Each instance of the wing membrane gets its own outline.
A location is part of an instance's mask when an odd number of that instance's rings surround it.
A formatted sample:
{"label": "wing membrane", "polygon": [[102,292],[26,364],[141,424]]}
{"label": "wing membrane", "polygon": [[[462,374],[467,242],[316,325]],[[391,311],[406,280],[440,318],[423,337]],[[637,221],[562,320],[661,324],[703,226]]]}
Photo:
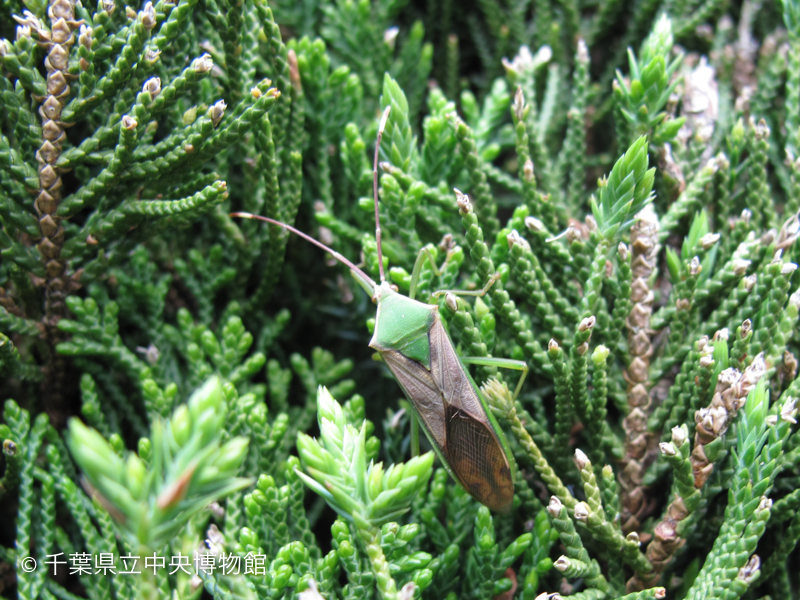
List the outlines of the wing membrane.
{"label": "wing membrane", "polygon": [[431,367],[431,375],[447,404],[451,405],[469,414],[474,418],[482,420],[484,411],[476,392],[467,376],[447,333],[437,315],[436,319],[430,331]]}
{"label": "wing membrane", "polygon": [[443,449],[446,442],[446,432],[441,391],[434,381],[430,373],[425,367],[395,351],[383,351],[381,354],[400,385],[417,410],[424,423],[426,429],[433,437],[435,442],[439,449]]}
{"label": "wing membrane", "polygon": [[447,411],[447,454],[454,472],[468,491],[492,510],[505,511],[513,499],[514,487],[509,466],[501,445],[497,441],[491,430],[484,424],[454,407],[450,406]]}

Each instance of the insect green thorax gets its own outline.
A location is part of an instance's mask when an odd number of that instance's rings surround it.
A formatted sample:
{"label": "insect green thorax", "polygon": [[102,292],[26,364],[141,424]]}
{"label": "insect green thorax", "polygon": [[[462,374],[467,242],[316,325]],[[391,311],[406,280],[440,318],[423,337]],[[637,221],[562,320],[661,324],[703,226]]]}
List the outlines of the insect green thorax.
{"label": "insect green thorax", "polygon": [[373,165],[373,191],[375,207],[376,237],[380,283],[376,282],[349,260],[308,235],[284,223],[247,213],[232,213],[233,216],[259,219],[288,230],[332,254],[336,259],[349,267],[357,281],[371,296],[377,307],[374,333],[369,345],[379,353],[413,406],[412,421],[412,452],[418,453],[417,423],[421,424],[434,450],[451,476],[475,498],[494,510],[505,511],[510,508],[514,491],[514,466],[506,439],[482,394],[465,366],[467,362],[520,369],[524,372],[516,391],[520,388],[527,371],[525,363],[494,358],[463,359],[458,356],[439,314],[439,306],[425,304],[413,299],[416,280],[423,260],[432,260],[424,251],[417,257],[409,296],[402,295],[386,280],[383,261],[378,199],[378,157],[381,139],[390,111],[387,106],[380,121]]}

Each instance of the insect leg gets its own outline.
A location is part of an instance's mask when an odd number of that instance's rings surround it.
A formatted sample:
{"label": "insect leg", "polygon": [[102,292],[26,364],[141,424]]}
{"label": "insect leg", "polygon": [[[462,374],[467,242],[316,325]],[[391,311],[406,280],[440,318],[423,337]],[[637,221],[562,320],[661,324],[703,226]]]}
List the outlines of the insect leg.
{"label": "insect leg", "polygon": [[417,417],[414,410],[409,410],[410,420],[410,436],[411,454],[412,458],[420,455],[419,430],[419,425]]}
{"label": "insect leg", "polygon": [[[424,261],[428,259],[437,278],[441,273],[427,247],[423,247],[418,254],[412,272],[408,296],[411,300],[415,299],[416,289]],[[420,452],[419,439],[419,424],[415,413],[413,410],[409,412],[410,416],[411,434],[411,453],[412,457],[419,456]]]}
{"label": "insect leg", "polygon": [[528,373],[528,366],[526,362],[517,360],[492,357],[460,357],[462,364],[472,364],[486,366],[492,366],[514,370],[522,371],[519,381],[515,389],[512,400],[516,400]]}
{"label": "insect leg", "polygon": [[434,273],[437,277],[441,276],[441,271],[436,264],[433,256],[427,247],[423,247],[418,254],[412,272],[408,296],[411,300],[415,299],[416,289],[421,272],[422,267],[426,259],[428,260]]}
{"label": "insect leg", "polygon": [[445,294],[450,293],[454,295],[467,296],[477,296],[481,297],[485,295],[496,281],[500,279],[501,275],[498,271],[492,275],[485,286],[480,290],[438,290],[431,295],[435,298]]}

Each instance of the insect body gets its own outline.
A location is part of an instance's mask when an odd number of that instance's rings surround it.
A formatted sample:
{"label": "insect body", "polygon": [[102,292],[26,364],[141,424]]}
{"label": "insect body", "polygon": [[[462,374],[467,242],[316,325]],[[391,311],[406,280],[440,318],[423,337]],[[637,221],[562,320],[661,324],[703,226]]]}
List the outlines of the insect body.
{"label": "insect body", "polygon": [[439,315],[439,306],[424,304],[395,292],[384,282],[376,290],[378,305],[374,335],[369,345],[379,352],[412,404],[427,436],[448,471],[471,495],[493,510],[506,511],[513,498],[513,467],[507,456],[508,446],[502,431],[484,402],[475,383],[459,358]]}
{"label": "insect body", "polygon": [[[373,338],[369,345],[379,353],[394,375],[409,400],[432,446],[451,476],[475,498],[493,510],[505,511],[510,508],[514,490],[514,466],[508,457],[510,452],[504,435],[464,364],[469,359],[460,359],[439,315],[439,306],[421,303],[394,290],[385,279],[381,248],[381,231],[378,218],[377,175],[378,148],[376,147],[373,176],[380,285],[374,282],[369,276],[343,256],[304,233],[284,223],[247,213],[234,213],[230,216],[260,219],[288,230],[331,253],[335,258],[350,268],[356,278],[377,304],[377,313]],[[524,363],[480,357],[469,362],[528,370]],[[389,113],[388,107],[383,115],[378,134],[378,147]],[[417,275],[425,256],[424,251],[418,257],[413,273]],[[412,274],[412,297],[416,282]]]}

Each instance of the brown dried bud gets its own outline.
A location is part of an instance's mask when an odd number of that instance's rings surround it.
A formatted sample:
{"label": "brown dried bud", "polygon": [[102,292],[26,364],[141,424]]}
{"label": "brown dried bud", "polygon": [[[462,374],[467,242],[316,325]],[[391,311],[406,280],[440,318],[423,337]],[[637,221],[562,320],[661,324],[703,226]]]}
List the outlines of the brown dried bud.
{"label": "brown dried bud", "polygon": [[571,567],[571,562],[569,558],[563,555],[562,554],[553,564],[554,568],[562,573]]}
{"label": "brown dried bud", "polygon": [[90,50],[93,44],[93,28],[89,27],[85,25],[81,25],[79,32],[79,36],[78,40],[80,45]]}
{"label": "brown dried bud", "polygon": [[23,16],[21,17],[17,15],[12,15],[13,20],[17,22],[19,25],[26,26],[34,30],[40,30],[45,28],[41,20],[36,17],[32,12],[28,10],[23,10]]}
{"label": "brown dried bud", "polygon": [[672,443],[678,448],[682,447],[683,444],[687,441],[688,437],[688,427],[684,424],[685,425],[673,427],[671,431],[672,435]]}
{"label": "brown dried bud", "polygon": [[[647,406],[649,402],[649,395],[646,386],[639,382],[633,382],[634,384],[628,392],[628,403],[630,406],[639,407]],[[630,373],[626,372],[627,378],[631,380]]]}
{"label": "brown dried bud", "polygon": [[[46,272],[49,278],[54,279],[61,277],[63,274],[66,268],[64,263],[54,259],[47,262],[45,266]],[[56,282],[51,281],[50,284],[51,289],[55,289],[58,285],[61,285]]]}
{"label": "brown dried bud", "polygon": [[578,228],[572,225],[569,225],[566,231],[566,238],[568,243],[571,244],[574,242],[582,240],[582,235]]}
{"label": "brown dried bud", "polygon": [[49,95],[58,97],[68,92],[69,90],[64,72],[59,70],[49,72],[47,79],[47,91]]}
{"label": "brown dried bud", "polygon": [[590,461],[585,453],[579,449],[575,449],[574,458],[575,463],[579,470],[583,471],[586,467],[591,465]]}
{"label": "brown dried bud", "polygon": [[138,121],[134,118],[127,115],[123,115],[121,122],[123,128],[130,131],[135,130],[138,126]]}
{"label": "brown dried bud", "polygon": [[642,431],[646,428],[647,420],[647,413],[639,406],[634,406],[626,418],[625,423],[629,430],[630,431]]}
{"label": "brown dried bud", "polygon": [[766,372],[767,368],[763,352],[755,357],[752,362],[744,371],[738,383],[739,388],[738,393],[739,398],[745,398]]}
{"label": "brown dried bud", "polygon": [[205,53],[200,57],[193,61],[192,66],[196,73],[203,74],[210,72],[214,65],[213,60],[210,54]]}
{"label": "brown dried bud", "polygon": [[62,110],[62,106],[56,97],[51,95],[45,101],[40,108],[40,112],[44,119],[56,120],[60,117]]}
{"label": "brown dried bud", "polygon": [[740,569],[738,573],[737,578],[743,581],[747,585],[754,581],[760,575],[760,559],[758,555],[754,554],[745,566]]}
{"label": "brown dried bud", "polygon": [[512,230],[507,236],[507,241],[510,249],[519,244],[523,252],[526,252],[530,250],[530,246],[526,240],[515,230]]}
{"label": "brown dried bud", "polygon": [[589,505],[586,502],[582,501],[575,506],[573,514],[575,519],[584,523],[588,521],[589,516],[591,513]]}
{"label": "brown dried bud", "polygon": [[577,45],[577,53],[576,51],[577,60],[582,63],[587,64],[589,63],[589,54],[587,46],[583,39],[579,39]]}
{"label": "brown dried bud", "polygon": [[149,93],[152,99],[156,98],[160,94],[161,90],[161,79],[158,77],[153,77],[147,80],[146,80],[143,86],[143,92]]}
{"label": "brown dried bud", "polygon": [[223,116],[227,105],[223,100],[218,100],[209,110],[209,117],[211,118],[213,126],[217,127]]}
{"label": "brown dried bud", "polygon": [[678,537],[676,529],[676,523],[670,520],[664,520],[657,524],[653,532],[656,539],[661,542],[668,544],[675,541]]}
{"label": "brown dried bud", "polygon": [[289,72],[290,82],[294,90],[298,92],[302,92],[302,85],[296,53],[293,49],[289,49],[287,55],[287,63],[289,67]]}
{"label": "brown dried bud", "polygon": [[788,305],[796,309],[800,309],[800,289],[791,294],[790,299],[789,297]]}
{"label": "brown dried bud", "polygon": [[115,10],[116,6],[114,0],[101,0],[100,3],[102,10],[111,15]]}
{"label": "brown dried bud", "polygon": [[60,253],[61,248],[52,243],[49,238],[45,237],[38,245],[38,249],[45,258],[50,259],[57,259]]}
{"label": "brown dried bud", "polygon": [[702,268],[699,257],[695,256],[691,261],[689,270],[691,276],[698,276],[702,272]]}
{"label": "brown dried bud", "polygon": [[526,182],[531,182],[534,177],[534,165],[531,159],[527,159],[523,166],[523,176]]}
{"label": "brown dried bud", "polygon": [[749,318],[742,322],[741,328],[740,335],[743,340],[751,330],[752,328],[752,322]]}
{"label": "brown dried bud", "polygon": [[559,498],[555,496],[551,496],[550,501],[547,507],[547,512],[552,518],[556,518],[560,515],[563,505]]}
{"label": "brown dried bud", "polygon": [[463,214],[467,214],[472,211],[472,207],[468,196],[459,190],[454,187],[454,191],[456,194],[457,200],[457,204],[459,211]]}
{"label": "brown dried bud", "polygon": [[518,86],[513,100],[512,109],[518,121],[523,121],[525,114],[525,100],[522,88]]}
{"label": "brown dried bud", "polygon": [[524,219],[524,223],[527,228],[532,231],[539,233],[543,232],[547,229],[542,222],[542,221],[535,217],[529,216]]}
{"label": "brown dried bud", "polygon": [[157,23],[157,18],[155,10],[153,6],[152,2],[147,2],[141,14],[141,18],[143,26],[148,30],[152,30]]}
{"label": "brown dried bud", "polygon": [[796,398],[789,398],[784,404],[781,408],[780,413],[781,420],[794,424],[798,423],[795,417],[796,407]]}
{"label": "brown dried bud", "polygon": [[560,348],[560,346],[556,340],[554,339],[550,339],[548,343],[548,350],[552,351],[556,350]]}
{"label": "brown dried bud", "polygon": [[449,292],[445,293],[445,303],[448,309],[453,312],[457,312],[458,308],[457,299],[455,295]]}
{"label": "brown dried bud", "polygon": [[732,262],[733,273],[737,276],[743,276],[751,265],[751,261],[737,258],[734,258]]}
{"label": "brown dried bud", "polygon": [[51,238],[55,236],[58,231],[58,225],[51,215],[48,214],[39,220],[39,229],[43,236],[47,238]]}
{"label": "brown dried bud", "polygon": [[42,134],[43,138],[55,144],[63,141],[65,135],[61,127],[53,120],[46,120],[42,127]]}
{"label": "brown dried bud", "polygon": [[48,9],[48,17],[52,20],[64,19],[67,21],[74,21],[74,11],[72,3],[68,0],[55,0]]}
{"label": "brown dried bud", "polygon": [[578,332],[584,332],[591,329],[595,326],[596,322],[596,316],[591,316],[583,319],[580,323],[578,327]]}
{"label": "brown dried bud", "polygon": [[637,277],[632,283],[630,296],[630,300],[635,303],[642,303],[653,300],[649,297],[653,294],[647,283],[646,279]]}
{"label": "brown dried bud", "polygon": [[634,304],[628,319],[629,326],[636,328],[644,328],[648,327],[652,311],[652,307],[647,303],[641,301]]}
{"label": "brown dried bud", "polygon": [[672,442],[662,442],[659,444],[659,448],[662,454],[666,456],[674,456],[677,454],[677,450]]}
{"label": "brown dried bud", "polygon": [[778,237],[778,248],[782,249],[790,246],[795,242],[800,232],[800,218],[798,218],[798,214],[792,214],[785,222],[781,228]]}
{"label": "brown dried bud", "polygon": [[794,354],[786,350],[783,355],[783,361],[782,370],[785,381],[792,381],[796,376],[798,368],[798,361]]}
{"label": "brown dried bud", "polygon": [[58,207],[58,203],[47,191],[43,190],[37,197],[35,201],[35,207],[40,214],[53,214]]}
{"label": "brown dried bud", "polygon": [[51,189],[58,179],[58,175],[55,170],[51,165],[47,164],[39,171],[39,180],[42,187],[46,189]]}
{"label": "brown dried bud", "polygon": [[618,246],[618,252],[619,258],[623,261],[627,261],[629,250],[627,246],[627,245],[622,242],[620,242]]}
{"label": "brown dried bud", "polygon": [[58,159],[59,153],[58,149],[49,141],[45,140],[39,150],[37,151],[36,156],[41,163],[52,164]]}
{"label": "brown dried bud", "polygon": [[399,27],[390,27],[384,31],[383,38],[384,43],[392,50],[395,48],[396,39],[399,33]]}
{"label": "brown dried bud", "polygon": [[65,70],[68,64],[69,53],[61,44],[54,44],[51,48],[48,54],[47,59],[51,68],[58,70]]}
{"label": "brown dried bud", "polygon": [[24,38],[31,38],[31,26],[21,25],[16,28],[16,41],[19,41]]}
{"label": "brown dried bud", "polygon": [[705,464],[704,466],[695,468],[693,471],[694,475],[694,482],[695,488],[702,488],[710,476],[713,469],[713,464]]}
{"label": "brown dried bud", "polygon": [[754,134],[757,141],[764,140],[769,138],[771,132],[764,119],[759,119],[758,123],[754,125],[752,117],[750,120],[750,126],[755,128]]}
{"label": "brown dried bud", "polygon": [[59,44],[64,44],[72,38],[72,28],[68,25],[67,21],[62,18],[53,23],[51,31],[52,42]]}

